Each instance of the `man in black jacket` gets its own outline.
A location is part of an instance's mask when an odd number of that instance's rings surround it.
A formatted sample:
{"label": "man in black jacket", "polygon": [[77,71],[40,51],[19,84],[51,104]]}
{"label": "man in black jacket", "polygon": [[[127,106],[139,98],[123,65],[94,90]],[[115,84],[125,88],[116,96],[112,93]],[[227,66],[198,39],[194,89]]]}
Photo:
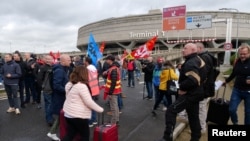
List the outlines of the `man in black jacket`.
{"label": "man in black jacket", "polygon": [[19,81],[18,85],[19,87],[19,91],[21,106],[23,108],[25,108],[24,99],[24,80],[26,71],[25,69],[26,65],[23,60],[21,54],[20,55],[19,51],[15,51],[14,56],[13,54],[15,62],[20,66],[22,74],[20,78],[19,77]]}
{"label": "man in black jacket", "polygon": [[38,85],[40,85],[41,86],[44,98],[45,114],[46,121],[50,127],[53,123],[53,115],[51,110],[52,98],[53,89],[52,85],[53,73],[52,69],[53,63],[53,57],[49,55],[44,56],[45,64],[40,67],[38,71],[37,80]]}
{"label": "man in black jacket", "polygon": [[238,119],[237,110],[239,105],[242,100],[244,100],[244,110],[245,112],[244,125],[250,125],[250,46],[247,44],[245,43],[241,45],[238,50],[239,56],[239,58],[234,65],[233,70],[229,77],[225,80],[224,85],[229,82],[233,80],[235,77],[235,80],[231,96],[229,106],[230,117],[233,124],[237,125],[238,123]]}
{"label": "man in black jacket", "polygon": [[35,104],[36,102],[36,98],[37,98],[35,86],[34,83],[35,85],[35,79],[34,70],[36,62],[34,57],[33,59],[31,56],[31,53],[27,53],[29,52],[25,53],[25,62],[26,66],[25,71],[26,71],[25,78],[25,90],[26,94],[25,103],[30,103],[30,96],[32,96],[33,102],[32,100],[32,104]]}
{"label": "man in black jacket", "polygon": [[185,58],[185,62],[183,63],[182,68],[180,72],[179,83],[179,88],[178,92],[179,96],[177,100],[171,105],[169,107],[166,112],[165,117],[165,128],[164,135],[161,141],[172,141],[173,139],[173,133],[176,122],[176,115],[183,110],[186,109],[188,116],[189,123],[191,131],[191,137],[190,141],[199,141],[199,140],[201,136],[201,128],[199,120],[199,103],[203,98],[203,81],[206,79],[204,67],[205,65],[204,61],[200,58],[198,56],[197,51],[197,47],[194,43],[189,43],[184,46],[184,47],[182,51],[183,57]]}
{"label": "man in black jacket", "polygon": [[146,86],[148,96],[147,97],[148,100],[152,100],[153,98],[153,73],[155,66],[153,63],[153,59],[152,57],[148,57],[147,60],[146,64],[145,61],[142,66],[142,70],[144,73],[144,82]]}

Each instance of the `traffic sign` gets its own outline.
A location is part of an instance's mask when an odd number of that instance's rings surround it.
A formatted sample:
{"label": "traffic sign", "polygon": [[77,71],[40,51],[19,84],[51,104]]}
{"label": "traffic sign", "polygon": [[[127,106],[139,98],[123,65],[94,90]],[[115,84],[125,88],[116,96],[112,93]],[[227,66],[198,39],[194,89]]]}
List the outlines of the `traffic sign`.
{"label": "traffic sign", "polygon": [[232,48],[232,44],[230,43],[225,43],[224,45],[224,49],[227,50],[231,50]]}
{"label": "traffic sign", "polygon": [[185,18],[186,14],[186,6],[184,5],[185,6],[181,6],[173,7],[163,8],[163,19],[162,17],[163,21],[163,31],[172,30],[185,30],[186,26]]}
{"label": "traffic sign", "polygon": [[177,17],[182,16],[186,16],[186,6],[185,5],[183,6],[179,6],[173,7],[163,8],[163,18]]}
{"label": "traffic sign", "polygon": [[182,18],[173,18],[163,19],[163,31],[172,30],[184,30],[186,25],[185,22],[185,17],[180,17]]}
{"label": "traffic sign", "polygon": [[196,29],[207,28],[211,28],[212,26],[212,16],[210,15],[201,15],[199,16],[190,16],[186,18],[186,28],[189,29]]}

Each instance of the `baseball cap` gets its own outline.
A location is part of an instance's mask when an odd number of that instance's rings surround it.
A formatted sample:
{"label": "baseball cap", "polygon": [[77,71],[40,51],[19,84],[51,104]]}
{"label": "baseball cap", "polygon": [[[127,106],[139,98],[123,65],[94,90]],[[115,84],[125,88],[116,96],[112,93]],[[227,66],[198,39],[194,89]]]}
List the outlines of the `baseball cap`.
{"label": "baseball cap", "polygon": [[109,55],[106,57],[105,56],[105,60],[108,60],[115,61],[115,57],[111,54]]}

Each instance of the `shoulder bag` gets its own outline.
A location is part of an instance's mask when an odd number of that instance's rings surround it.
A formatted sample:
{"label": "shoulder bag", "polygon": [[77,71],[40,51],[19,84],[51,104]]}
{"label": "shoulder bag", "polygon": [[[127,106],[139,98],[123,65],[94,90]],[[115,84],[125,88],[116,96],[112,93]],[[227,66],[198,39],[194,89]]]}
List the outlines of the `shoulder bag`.
{"label": "shoulder bag", "polygon": [[177,94],[177,91],[178,89],[175,82],[173,82],[175,81],[171,79],[171,73],[169,68],[169,79],[167,81],[167,85],[166,83],[168,94],[175,95]]}

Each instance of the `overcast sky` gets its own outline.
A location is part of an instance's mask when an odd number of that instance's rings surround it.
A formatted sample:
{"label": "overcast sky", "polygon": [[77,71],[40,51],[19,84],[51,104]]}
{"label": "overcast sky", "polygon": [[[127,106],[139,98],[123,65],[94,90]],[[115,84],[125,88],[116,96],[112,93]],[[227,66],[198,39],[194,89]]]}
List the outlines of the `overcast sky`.
{"label": "overcast sky", "polygon": [[250,12],[249,8],[250,0],[206,0],[1,0],[0,7],[0,52],[13,52],[17,50],[24,52],[28,51],[36,53],[42,53],[51,51],[55,52],[60,51],[60,52],[69,51],[78,51],[76,47],[77,35],[78,29],[82,26],[94,22],[112,17],[120,17],[128,15],[146,14],[151,9],[161,9],[168,7],[172,7],[186,5],[187,11],[216,11],[220,8],[233,8],[237,9],[241,12]]}

